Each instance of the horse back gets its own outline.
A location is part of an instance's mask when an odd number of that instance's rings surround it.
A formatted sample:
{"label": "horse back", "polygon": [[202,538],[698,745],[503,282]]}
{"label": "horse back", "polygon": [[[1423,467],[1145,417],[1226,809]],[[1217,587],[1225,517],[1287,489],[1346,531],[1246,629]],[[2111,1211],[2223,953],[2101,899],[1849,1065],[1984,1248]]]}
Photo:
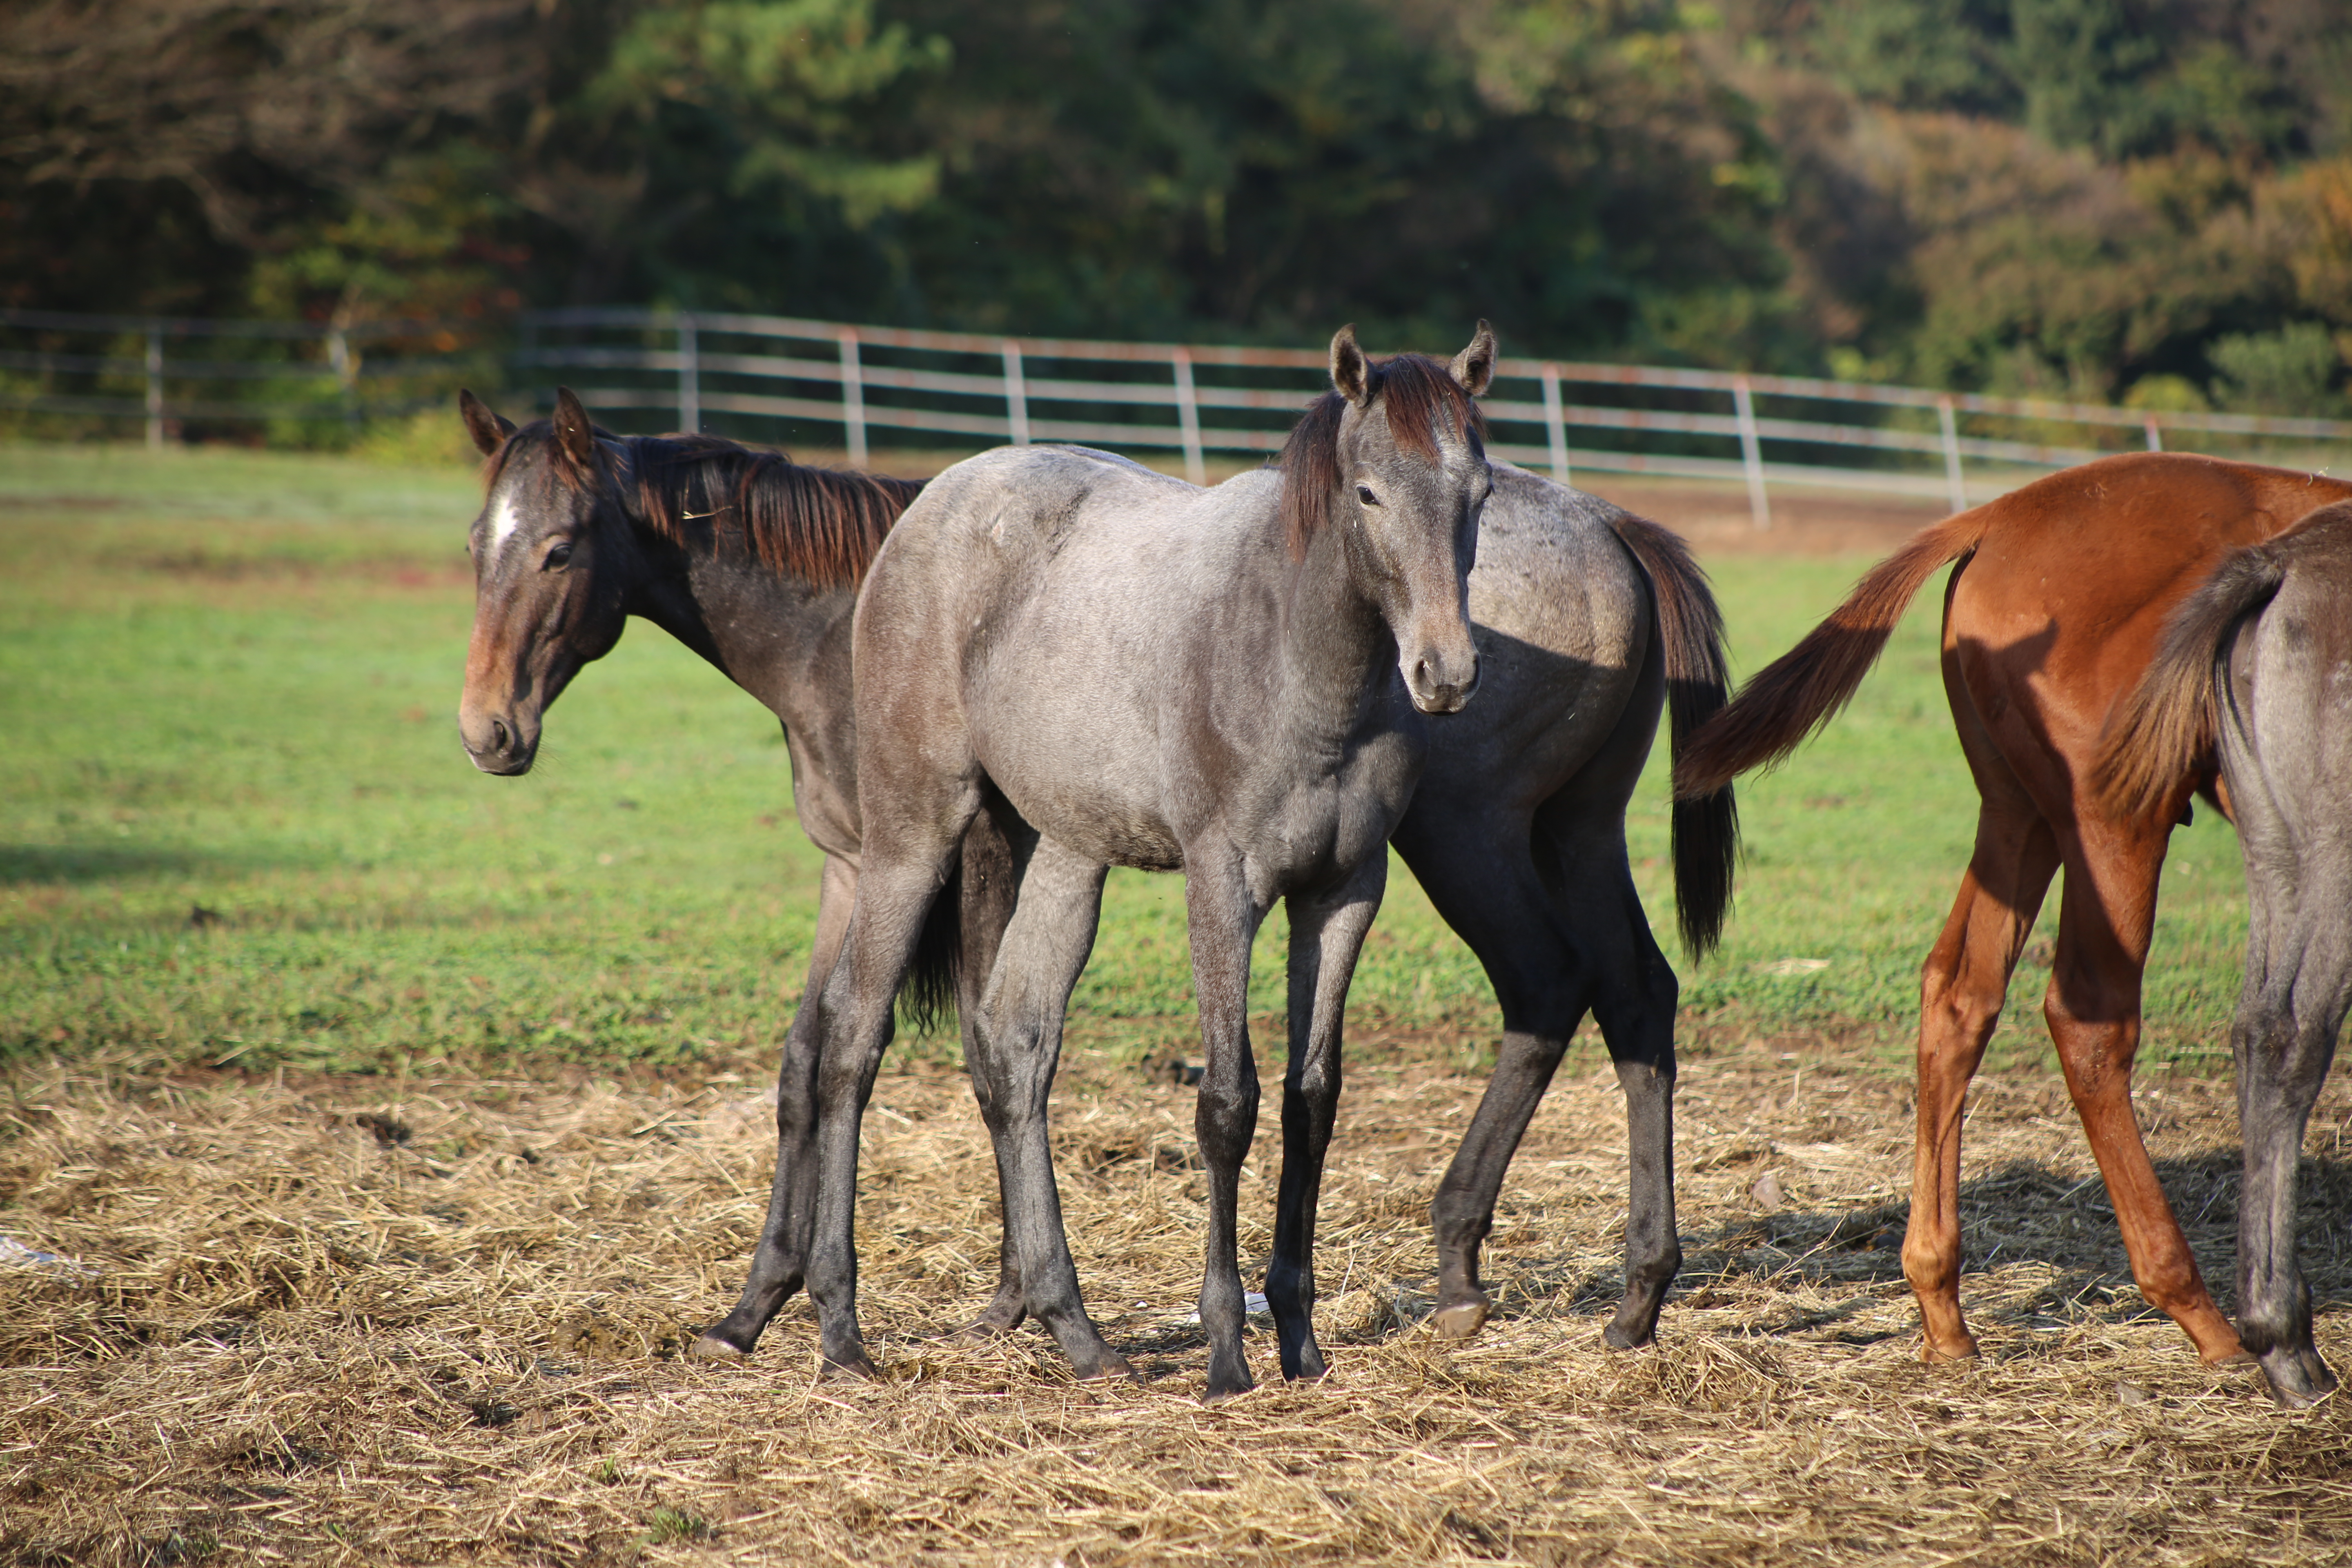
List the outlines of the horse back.
{"label": "horse back", "polygon": [[2052,809],[2088,777],[2109,715],[2154,659],[2168,618],[2230,552],[2274,537],[2315,504],[2352,496],[2352,484],[2285,470],[2179,454],[2132,454],[2081,466],[2037,481],[1987,507],[1983,534],[1948,594],[1943,640],[1953,701],[1970,703],[2011,763]]}

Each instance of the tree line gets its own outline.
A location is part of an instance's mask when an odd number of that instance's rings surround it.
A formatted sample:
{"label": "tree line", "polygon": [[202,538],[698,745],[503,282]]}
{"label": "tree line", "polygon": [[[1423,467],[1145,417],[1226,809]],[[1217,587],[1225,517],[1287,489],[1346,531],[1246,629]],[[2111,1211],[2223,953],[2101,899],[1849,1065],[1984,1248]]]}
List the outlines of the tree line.
{"label": "tree line", "polygon": [[0,13],[0,303],[56,309],[199,314],[495,319],[525,304],[640,302],[1031,333],[1312,342],[1350,319],[1377,344],[1451,343],[1477,315],[1496,321],[1513,352],[1780,370],[2184,406],[2339,414],[2352,347],[2352,28],[2341,0],[32,0]]}

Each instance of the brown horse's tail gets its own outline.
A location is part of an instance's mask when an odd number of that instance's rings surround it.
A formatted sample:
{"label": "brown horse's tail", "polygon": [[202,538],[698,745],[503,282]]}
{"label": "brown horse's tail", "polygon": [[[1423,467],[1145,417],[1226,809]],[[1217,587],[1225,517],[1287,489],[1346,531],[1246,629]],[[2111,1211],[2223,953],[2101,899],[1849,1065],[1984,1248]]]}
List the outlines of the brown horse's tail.
{"label": "brown horse's tail", "polygon": [[2184,780],[2209,755],[2215,742],[2230,642],[2242,619],[2270,603],[2285,577],[2289,553],[2283,540],[2242,549],[2225,557],[2203,584],[2172,614],[2158,651],[2139,680],[2109,716],[2090,775],[2093,796],[2102,813],[2116,821],[2132,821],[2165,809]]}
{"label": "brown horse's tail", "polygon": [[[1678,765],[1690,737],[1725,706],[1729,684],[1722,618],[1706,577],[1680,537],[1648,521],[1620,510],[1612,526],[1652,584],[1667,684],[1670,743]],[[1672,852],[1675,872],[1678,922],[1685,948],[1695,958],[1703,956],[1717,946],[1731,899],[1738,856],[1738,818],[1733,791],[1727,782],[1695,799],[1675,799],[1672,810]]]}
{"label": "brown horse's tail", "polygon": [[1749,769],[1779,762],[1849,702],[1918,589],[1936,570],[1973,552],[1990,523],[1987,508],[1955,515],[1921,531],[1910,543],[1866,574],[1843,604],[1794,647],[1751,678],[1735,700],[1694,736],[1676,763],[1675,784],[1677,798],[1705,796]]}

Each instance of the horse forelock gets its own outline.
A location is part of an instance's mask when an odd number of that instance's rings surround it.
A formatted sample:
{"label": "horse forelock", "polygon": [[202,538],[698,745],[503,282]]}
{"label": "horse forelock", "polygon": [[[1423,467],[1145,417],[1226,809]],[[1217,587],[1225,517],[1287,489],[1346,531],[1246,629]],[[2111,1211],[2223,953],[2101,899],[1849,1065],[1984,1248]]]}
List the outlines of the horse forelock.
{"label": "horse forelock", "polygon": [[709,521],[714,548],[741,551],[772,571],[798,577],[820,588],[855,587],[898,516],[919,490],[922,483],[801,465],[780,454],[751,448],[721,437],[698,436],[631,437],[627,442],[636,511],[647,527],[673,543],[691,547],[688,521]]}
{"label": "horse forelock", "polygon": [[[1481,408],[1444,365],[1423,355],[1407,353],[1370,365],[1369,401],[1383,406],[1391,437],[1399,447],[1434,466],[1442,460],[1439,429],[1452,428],[1483,458],[1486,425]],[[1286,443],[1281,459],[1284,479],[1282,508],[1286,542],[1294,559],[1303,556],[1308,542],[1328,523],[1334,498],[1340,485],[1339,438],[1347,400],[1334,390],[1311,402]]]}

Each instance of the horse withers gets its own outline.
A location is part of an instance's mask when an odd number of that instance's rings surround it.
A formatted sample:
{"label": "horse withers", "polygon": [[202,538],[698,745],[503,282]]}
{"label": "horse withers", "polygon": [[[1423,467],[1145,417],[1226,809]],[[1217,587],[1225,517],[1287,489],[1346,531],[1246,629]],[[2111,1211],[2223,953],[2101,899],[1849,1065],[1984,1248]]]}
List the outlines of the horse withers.
{"label": "horse withers", "polygon": [[2229,554],[2172,618],[2158,658],[2114,717],[2098,757],[2095,783],[2109,814],[2127,818],[2160,809],[2175,781],[2216,758],[2243,855],[2252,914],[2242,986],[2231,1029],[2244,1150],[2240,1213],[2238,1333],[2282,1404],[2310,1405],[2338,1386],[2314,1343],[2310,1293],[2297,1263],[2295,1204],[2302,1140],[2352,1001],[2352,697],[2343,681],[2352,664],[2352,501],[2318,509],[2277,539]]}
{"label": "horse withers", "polygon": [[1676,793],[1699,795],[1790,752],[1852,697],[1912,597],[1936,570],[1956,562],[1945,595],[1941,668],[1956,729],[1981,798],[1975,847],[1948,919],[1923,968],[1914,1187],[1902,1260],[1922,1310],[1927,1361],[1975,1354],[1958,1297],[1962,1247],[1957,1201],[1966,1091],[2000,1014],[2008,983],[2057,868],[2066,867],[2045,1020],[2111,1200],[2143,1298],[2180,1324],[2209,1363],[2243,1359],[2241,1339],[2212,1301],[2150,1163],[2132,1111],[2129,1077],[2139,1037],[2141,986],[2168,837],[2214,774],[2210,758],[2179,770],[2137,810],[2118,815],[2088,788],[2107,715],[2149,667],[2169,615],[2231,551],[2271,538],[2318,505],[2352,498],[2352,482],[2187,454],[2114,456],[2053,475],[1934,525],[1868,574],[1824,623],[1750,680],[1733,702],[1695,735],[1675,766]]}
{"label": "horse withers", "polygon": [[1086,1314],[1062,1227],[1046,1130],[1046,1100],[1067,1001],[1094,942],[1107,867],[1182,869],[1205,1066],[1194,1120],[1210,1184],[1202,1320],[1211,1342],[1210,1397],[1248,1389],[1235,1233],[1237,1180],[1255,1130],[1259,1087],[1245,1020],[1250,942],[1276,898],[1286,901],[1291,927],[1291,1053],[1304,1114],[1286,1122],[1276,1263],[1267,1279],[1285,1375],[1318,1376],[1325,1365],[1310,1325],[1312,1217],[1339,1089],[1339,1019],[1348,980],[1385,885],[1388,838],[1409,805],[1433,723],[1470,701],[1479,672],[1465,605],[1481,509],[1493,486],[1474,402],[1493,374],[1495,341],[1485,326],[1450,365],[1410,354],[1374,363],[1344,328],[1330,345],[1331,395],[1309,408],[1283,464],[1202,490],[1110,455],[1076,448],[1005,448],[960,463],[930,482],[877,553],[856,609],[854,651],[863,847],[856,904],[840,957],[820,994],[816,1214],[806,1273],[826,1363],[845,1373],[871,1373],[856,1319],[854,1223],[859,1121],[891,1030],[891,1001],[973,818],[994,816],[1015,842],[1019,892],[973,1027],[984,1116],[996,1140],[1010,1253],[1024,1310],[1050,1330],[1082,1376],[1128,1372]]}

